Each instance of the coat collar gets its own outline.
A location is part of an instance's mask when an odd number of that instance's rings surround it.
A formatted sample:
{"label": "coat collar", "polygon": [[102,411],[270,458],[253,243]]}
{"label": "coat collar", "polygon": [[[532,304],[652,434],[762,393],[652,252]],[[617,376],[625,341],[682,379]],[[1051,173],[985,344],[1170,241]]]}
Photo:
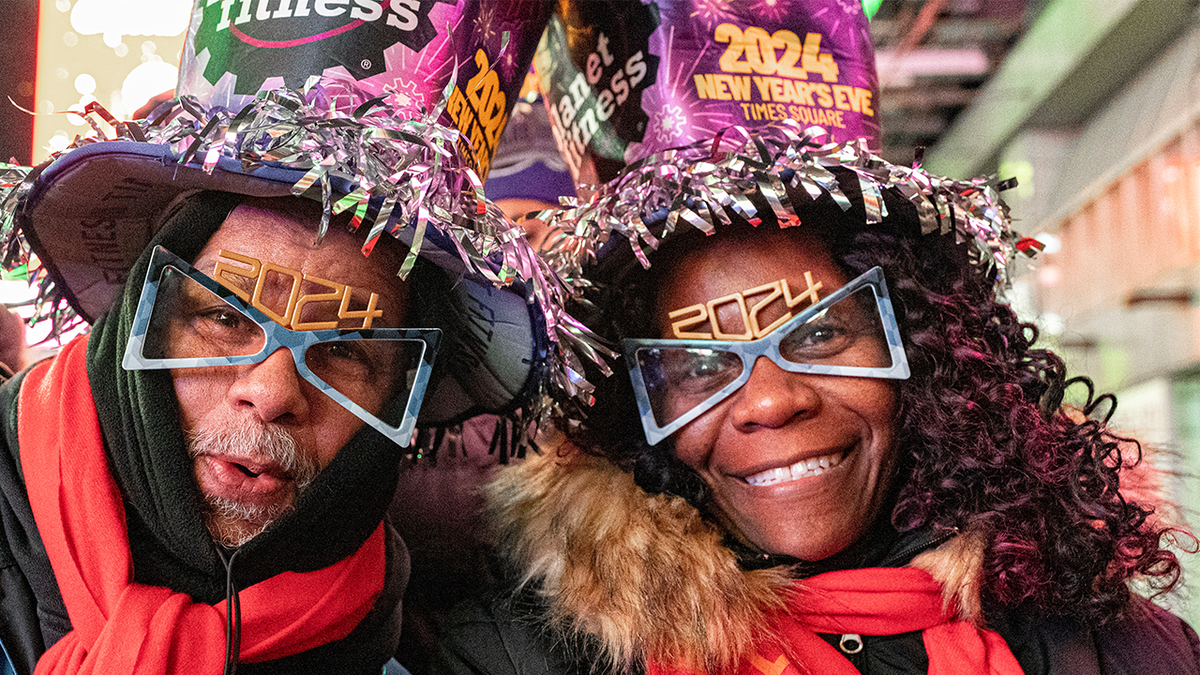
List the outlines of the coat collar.
{"label": "coat collar", "polygon": [[[724,542],[724,535],[682,498],[648,494],[635,485],[633,477],[605,459],[566,445],[502,470],[488,489],[490,518],[498,536],[498,548],[522,588],[536,588],[545,601],[549,627],[572,642],[582,640],[594,645],[603,664],[619,670],[649,658],[688,665],[699,673],[731,671],[753,644],[769,634],[768,615],[784,606],[796,573],[787,565],[750,570]],[[954,537],[935,550],[919,554],[909,565],[927,570],[943,584],[947,603],[956,602],[964,619],[979,620],[979,577],[982,559],[981,539],[973,535]]]}

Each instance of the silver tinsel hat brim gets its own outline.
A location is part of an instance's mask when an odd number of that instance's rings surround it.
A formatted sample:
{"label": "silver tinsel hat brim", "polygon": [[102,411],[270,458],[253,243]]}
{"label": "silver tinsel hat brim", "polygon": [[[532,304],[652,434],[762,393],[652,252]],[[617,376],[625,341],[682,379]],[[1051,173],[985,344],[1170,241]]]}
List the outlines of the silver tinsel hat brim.
{"label": "silver tinsel hat brim", "polygon": [[991,179],[954,180],[933,175],[918,166],[907,167],[891,164],[870,152],[862,139],[840,144],[823,142],[824,130],[818,127],[803,129],[789,120],[762,128],[731,127],[711,139],[659,152],[626,166],[616,178],[589,191],[577,200],[563,200],[562,208],[538,214],[555,232],[542,251],[560,275],[578,288],[589,285],[583,269],[596,260],[597,251],[614,232],[624,236],[641,265],[650,267],[648,253],[680,228],[690,227],[712,234],[717,224],[730,222],[729,210],[750,222],[756,222],[760,209],[751,198],[766,202],[781,226],[799,223],[789,192],[801,190],[814,200],[827,194],[845,211],[852,206],[834,171],[856,177],[868,224],[880,223],[888,214],[882,192],[893,189],[914,205],[922,234],[952,235],[971,246],[971,262],[1003,288],[1008,286],[1016,253],[1033,256],[1042,243],[1013,233],[1007,207],[999,197],[999,190],[1015,185],[1015,181],[996,182]]}
{"label": "silver tinsel hat brim", "polygon": [[[593,386],[582,376],[582,361],[602,362],[603,346],[562,308],[570,289],[528,245],[522,229],[508,220],[496,205],[484,197],[481,181],[468,160],[469,142],[459,131],[438,123],[444,103],[412,115],[383,106],[382,98],[368,100],[350,112],[340,112],[339,97],[362,96],[351,82],[334,82],[313,77],[299,90],[280,89],[263,93],[238,112],[207,106],[188,95],[161,104],[145,121],[119,122],[97,104],[90,104],[83,115],[95,134],[80,138],[36,169],[0,163],[0,237],[5,243],[5,267],[10,268],[36,261],[20,222],[24,203],[40,189],[38,178],[82,149],[97,144],[152,146],[174,161],[181,171],[213,172],[231,166],[247,175],[284,169],[292,171],[291,195],[318,196],[325,207],[316,236],[323,236],[333,215],[351,210],[353,226],[368,228],[366,254],[383,232],[397,237],[410,247],[398,275],[407,276],[419,255],[436,259],[438,264],[503,288],[520,282],[528,301],[540,306],[550,353],[543,382],[524,412],[538,414],[573,396],[586,399]],[[69,297],[42,268],[31,281],[39,285],[38,318],[51,320],[56,333],[82,320],[65,299]]]}

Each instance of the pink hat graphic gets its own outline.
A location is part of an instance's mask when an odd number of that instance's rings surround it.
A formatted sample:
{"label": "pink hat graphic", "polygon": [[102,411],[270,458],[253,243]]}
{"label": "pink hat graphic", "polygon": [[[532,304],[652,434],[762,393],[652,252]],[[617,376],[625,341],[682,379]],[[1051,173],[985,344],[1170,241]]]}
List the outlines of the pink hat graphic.
{"label": "pink hat graphic", "polygon": [[802,128],[821,127],[833,143],[865,138],[869,147],[877,149],[880,132],[877,107],[878,86],[867,16],[859,0],[756,0],[736,3],[707,0],[596,0],[568,4],[553,17],[534,59],[559,144],[580,181],[593,183],[609,181],[623,165],[657,152],[713,136],[731,125],[753,129],[790,119]]}

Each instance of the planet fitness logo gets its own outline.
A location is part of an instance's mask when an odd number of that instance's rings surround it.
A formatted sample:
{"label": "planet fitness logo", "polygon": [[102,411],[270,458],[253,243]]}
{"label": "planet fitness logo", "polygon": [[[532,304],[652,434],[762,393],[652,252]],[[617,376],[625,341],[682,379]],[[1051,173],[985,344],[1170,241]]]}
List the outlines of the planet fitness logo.
{"label": "planet fitness logo", "polygon": [[[642,93],[656,82],[660,58],[648,51],[649,37],[660,25],[658,5],[619,0],[572,3],[565,22],[558,16],[552,18],[540,45],[537,65],[549,102],[550,125],[565,159],[576,173],[588,155],[597,165],[601,181],[609,179],[624,162],[624,154],[629,143],[643,141],[649,117],[642,107]],[[569,59],[560,58],[561,53],[569,55]]]}
{"label": "planet fitness logo", "polygon": [[196,35],[195,46],[197,54],[208,48],[210,55],[204,77],[213,84],[228,71],[238,74],[235,94],[254,94],[268,77],[282,77],[288,87],[298,88],[311,74],[318,74],[331,67],[342,66],[358,81],[385,71],[384,50],[398,42],[419,53],[438,33],[428,15],[436,3],[455,4],[455,0],[207,0],[202,23]]}

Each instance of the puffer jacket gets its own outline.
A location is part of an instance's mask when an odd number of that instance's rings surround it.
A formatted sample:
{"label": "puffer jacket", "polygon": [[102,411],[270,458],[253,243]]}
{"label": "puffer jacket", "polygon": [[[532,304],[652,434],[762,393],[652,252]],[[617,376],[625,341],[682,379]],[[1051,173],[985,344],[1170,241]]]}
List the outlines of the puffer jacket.
{"label": "puffer jacket", "polygon": [[[606,460],[567,448],[506,468],[488,490],[503,563],[513,572],[510,588],[460,607],[452,617],[435,672],[454,674],[521,675],[643,671],[647,655],[681,655],[684,662],[711,664],[710,672],[731,672],[767,627],[766,616],[780,605],[793,578],[792,567],[746,565],[696,509],[677,497],[647,495],[624,473]],[[1138,599],[1122,619],[1093,627],[1069,618],[1042,618],[980,606],[981,545],[970,535],[897,534],[888,526],[880,545],[861,553],[861,567],[922,567],[942,584],[943,594],[960,608],[960,618],[981,623],[1003,636],[1023,670],[1030,675],[1200,675],[1200,639],[1187,623],[1148,601]],[[863,636],[862,650],[846,657],[864,675],[926,673],[928,662],[920,631],[887,636]],[[830,644],[840,645],[840,636],[821,635]]]}

